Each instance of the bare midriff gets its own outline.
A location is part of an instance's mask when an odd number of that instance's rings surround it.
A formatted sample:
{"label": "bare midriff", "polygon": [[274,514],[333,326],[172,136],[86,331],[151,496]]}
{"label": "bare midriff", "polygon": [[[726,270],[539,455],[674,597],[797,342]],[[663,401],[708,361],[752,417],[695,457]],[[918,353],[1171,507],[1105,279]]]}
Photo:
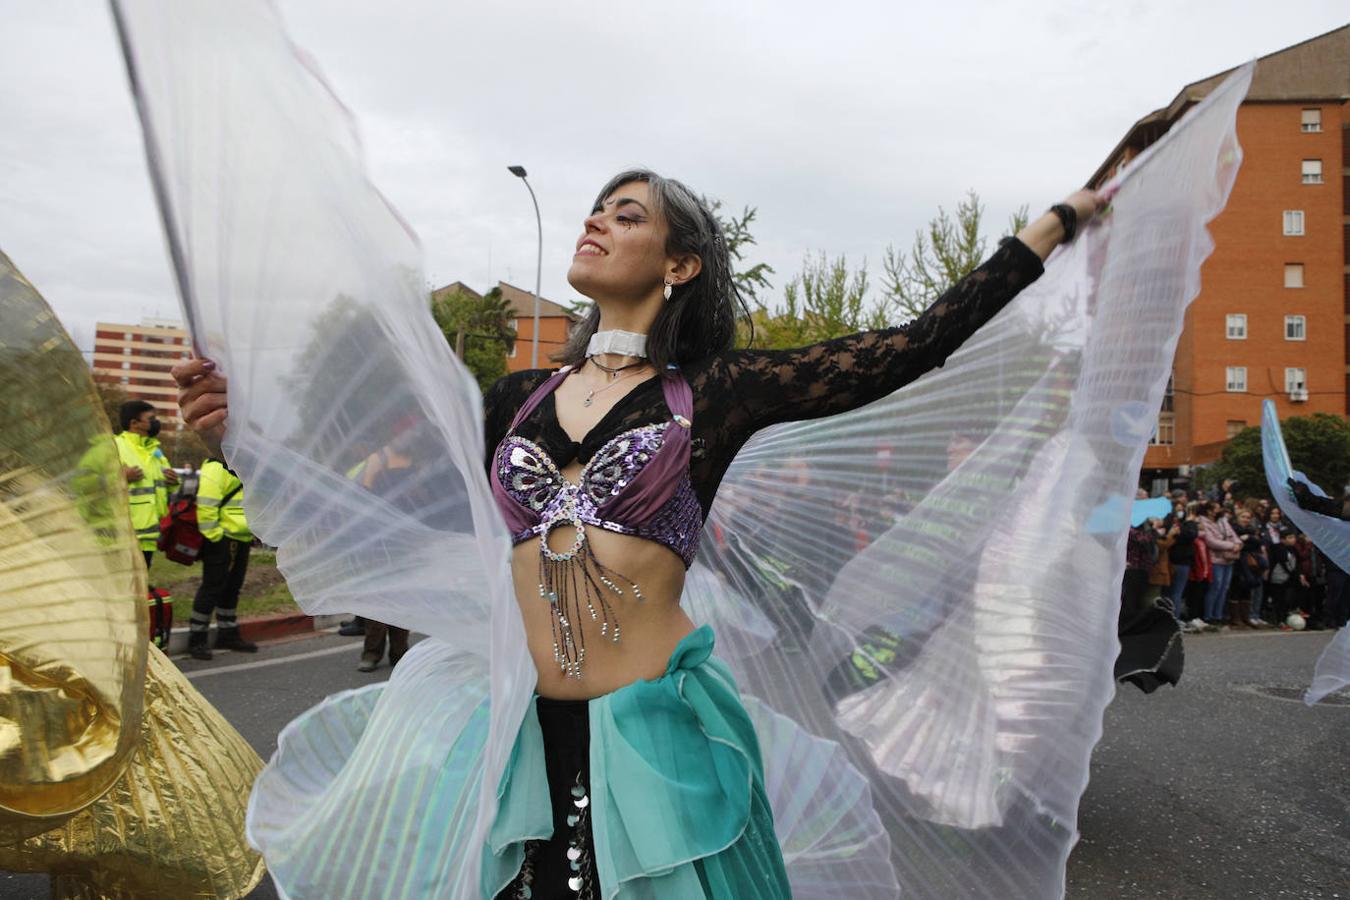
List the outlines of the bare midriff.
{"label": "bare midriff", "polygon": [[[679,605],[685,578],[685,564],[675,552],[654,541],[587,526],[585,536],[600,563],[638,584],[644,599],[636,600],[626,582],[618,581],[625,594],[607,596],[621,629],[619,642],[601,633],[601,623],[583,614],[574,624],[584,641],[586,652],[581,678],[568,678],[555,660],[550,605],[539,596],[539,538],[517,543],[512,554],[513,581],[524,624],[528,646],[538,674],[537,694],[552,699],[593,699],[640,680],[658,678],[665,673],[671,654],[682,639],[694,630],[694,624]],[[573,540],[572,527],[564,526],[552,531],[549,546],[556,551],[566,550]],[[575,462],[563,469],[563,475],[574,482],[579,476],[581,465]]]}

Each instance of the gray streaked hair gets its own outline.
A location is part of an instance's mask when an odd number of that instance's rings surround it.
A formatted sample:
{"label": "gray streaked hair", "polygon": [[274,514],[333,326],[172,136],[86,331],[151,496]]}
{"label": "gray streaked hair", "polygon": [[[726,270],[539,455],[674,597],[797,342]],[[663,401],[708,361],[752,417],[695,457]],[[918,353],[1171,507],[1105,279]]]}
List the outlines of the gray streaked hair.
{"label": "gray streaked hair", "polygon": [[[648,359],[663,374],[670,365],[682,366],[734,347],[738,314],[749,312],[733,278],[729,251],[720,222],[704,202],[684,184],[646,169],[631,169],[614,176],[599,192],[593,210],[601,208],[604,201],[625,184],[640,182],[648,184],[654,211],[665,219],[669,230],[665,251],[670,256],[690,254],[700,257],[701,269],[698,275],[673,289],[672,295],[659,312],[648,334]],[[590,337],[598,330],[600,312],[594,304],[588,314],[574,326],[565,345],[552,359],[569,366],[584,362]]]}

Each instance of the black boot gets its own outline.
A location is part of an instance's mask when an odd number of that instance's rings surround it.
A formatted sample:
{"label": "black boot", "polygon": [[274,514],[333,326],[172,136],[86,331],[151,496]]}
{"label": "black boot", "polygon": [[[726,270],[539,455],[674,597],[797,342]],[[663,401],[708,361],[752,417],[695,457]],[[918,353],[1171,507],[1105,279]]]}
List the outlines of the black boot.
{"label": "black boot", "polygon": [[214,658],[212,652],[207,646],[208,632],[204,631],[189,631],[188,653],[192,658],[200,660],[210,660]]}
{"label": "black boot", "polygon": [[244,639],[240,636],[238,626],[218,626],[215,644],[216,649],[226,649],[238,652],[254,653],[258,651],[258,647],[256,643]]}

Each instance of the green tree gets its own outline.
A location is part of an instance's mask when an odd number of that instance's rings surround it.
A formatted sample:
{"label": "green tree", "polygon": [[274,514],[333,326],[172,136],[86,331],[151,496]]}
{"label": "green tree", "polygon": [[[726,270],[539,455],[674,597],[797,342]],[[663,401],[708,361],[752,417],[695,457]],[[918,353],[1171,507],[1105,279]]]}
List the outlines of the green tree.
{"label": "green tree", "polygon": [[783,308],[775,312],[763,303],[758,303],[752,313],[754,332],[752,346],[763,349],[779,349],[797,347],[868,329],[886,327],[890,311],[887,303],[868,299],[869,278],[865,261],[857,270],[851,269],[844,255],[831,260],[821,253],[805,258],[801,272],[785,286]]}
{"label": "green tree", "polygon": [[431,307],[433,317],[453,349],[474,375],[484,391],[507,372],[506,355],[516,340],[512,311],[499,288],[494,288],[480,298],[457,290],[434,298]]}
{"label": "green tree", "polygon": [[[350,295],[338,294],[324,312],[312,318],[310,339],[283,383],[296,399],[295,427],[284,443],[305,453],[308,448],[343,448],[342,455],[322,457],[334,471],[344,473],[386,442],[395,429],[400,418],[411,411],[411,403],[407,397],[388,397],[389,385],[400,383],[400,362],[388,352],[372,353],[370,348],[383,346],[389,339],[371,310]],[[341,412],[348,409],[380,410],[380,417],[354,422]],[[362,378],[352,378],[352,372],[361,372]]]}
{"label": "green tree", "polygon": [[[888,245],[883,260],[883,291],[903,321],[917,317],[943,293],[976,268],[986,257],[986,237],[981,232],[985,210],[973,188],[957,204],[954,217],[941,207],[925,229],[918,230],[908,253]],[[1025,226],[1028,220],[1027,208],[1023,206],[1010,218],[1008,234],[1015,234]]]}
{"label": "green tree", "polygon": [[126,390],[121,384],[95,380],[94,385],[104,412],[114,433],[120,430],[120,406],[130,398]]}
{"label": "green tree", "polygon": [[757,243],[750,228],[757,215],[757,208],[745,206],[739,216],[724,212],[722,201],[704,196],[703,201],[712,212],[722,228],[731,262],[732,276],[742,296],[749,302],[758,300],[760,290],[768,290],[772,286],[768,277],[776,271],[767,264],[762,262],[751,264],[746,263],[746,250]]}
{"label": "green tree", "polygon": [[[908,254],[889,245],[885,254],[880,296],[870,297],[866,262],[854,272],[842,256],[831,261],[822,254],[807,257],[799,274],[786,285],[782,304],[773,310],[762,300],[756,303],[751,318],[755,334],[751,345],[761,348],[788,348],[866,330],[886,327],[914,319],[955,283],[975,269],[986,257],[987,238],[982,234],[984,209],[973,189],[958,203],[954,216],[941,207],[925,229],[918,231]],[[1009,219],[1010,234],[1021,230],[1028,220],[1025,206]],[[750,338],[748,325],[742,324],[742,344]]]}
{"label": "green tree", "polygon": [[[1341,416],[1324,413],[1315,413],[1309,416],[1290,417],[1282,422],[1282,429],[1292,464],[1331,496],[1339,496],[1350,481],[1350,421]],[[1227,442],[1218,461],[1204,471],[1203,484],[1210,485],[1226,479],[1234,479],[1239,483],[1235,495],[1240,497],[1253,496],[1273,499],[1278,503],[1291,502],[1286,494],[1272,498],[1264,469],[1259,428],[1254,426],[1243,430]]]}

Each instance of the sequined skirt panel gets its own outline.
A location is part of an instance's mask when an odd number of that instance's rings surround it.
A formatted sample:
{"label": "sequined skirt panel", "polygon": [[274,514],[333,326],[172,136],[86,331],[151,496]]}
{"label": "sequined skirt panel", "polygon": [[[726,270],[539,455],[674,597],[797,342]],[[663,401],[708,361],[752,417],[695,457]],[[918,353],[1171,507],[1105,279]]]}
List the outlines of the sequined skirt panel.
{"label": "sequined skirt panel", "polygon": [[552,817],[552,838],[525,841],[522,866],[509,885],[497,894],[496,900],[593,900],[601,896],[596,872],[590,810],[591,781],[589,753],[589,703],[585,701],[567,701],[536,698],[533,712],[539,725]]}

